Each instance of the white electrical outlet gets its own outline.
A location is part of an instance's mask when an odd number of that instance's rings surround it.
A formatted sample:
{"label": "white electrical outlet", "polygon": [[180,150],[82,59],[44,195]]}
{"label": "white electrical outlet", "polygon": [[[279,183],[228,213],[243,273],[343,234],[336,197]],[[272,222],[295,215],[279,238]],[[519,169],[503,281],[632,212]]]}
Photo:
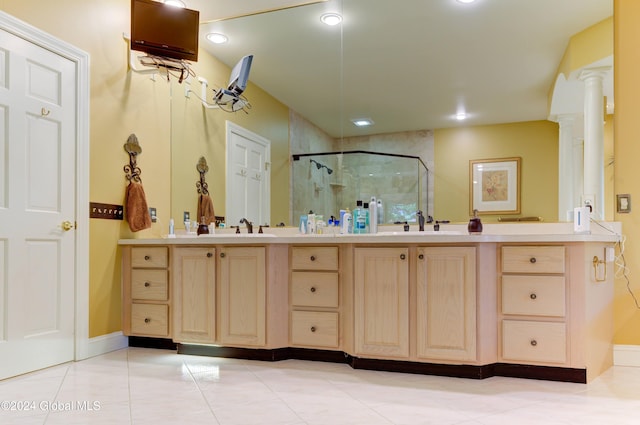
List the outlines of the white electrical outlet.
{"label": "white electrical outlet", "polygon": [[613,262],[615,259],[615,252],[614,247],[606,247],[605,250],[605,261],[608,262]]}

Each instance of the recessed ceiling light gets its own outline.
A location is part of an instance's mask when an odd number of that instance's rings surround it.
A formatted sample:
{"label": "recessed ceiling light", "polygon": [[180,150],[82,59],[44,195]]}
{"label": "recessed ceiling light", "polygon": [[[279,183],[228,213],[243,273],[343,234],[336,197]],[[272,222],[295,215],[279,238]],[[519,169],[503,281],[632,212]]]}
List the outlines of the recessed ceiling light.
{"label": "recessed ceiling light", "polygon": [[222,44],[227,42],[228,41],[228,37],[223,34],[219,33],[210,33],[208,34],[207,34],[206,38],[213,43],[218,44]]}
{"label": "recessed ceiling light", "polygon": [[370,126],[374,124],[373,120],[369,118],[361,118],[357,119],[353,119],[351,120],[353,124],[359,127],[361,127]]}
{"label": "recessed ceiling light", "polygon": [[183,8],[186,8],[186,6],[184,2],[180,0],[164,0],[164,4],[171,6]]}
{"label": "recessed ceiling light", "polygon": [[342,17],[340,14],[331,12],[332,13],[326,13],[322,15],[321,14],[320,20],[327,25],[332,26],[334,26],[342,22]]}
{"label": "recessed ceiling light", "polygon": [[465,113],[464,112],[460,113],[457,113],[455,116],[456,119],[460,121],[464,120],[469,116]]}
{"label": "recessed ceiling light", "polygon": [[472,3],[476,0],[456,0],[460,3],[467,4]]}

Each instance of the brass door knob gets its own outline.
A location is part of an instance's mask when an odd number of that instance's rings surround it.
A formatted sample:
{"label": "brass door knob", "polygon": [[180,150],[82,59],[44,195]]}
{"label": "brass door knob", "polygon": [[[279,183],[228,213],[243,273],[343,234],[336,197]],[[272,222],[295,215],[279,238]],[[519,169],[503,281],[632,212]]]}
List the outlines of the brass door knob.
{"label": "brass door knob", "polygon": [[67,220],[62,222],[61,226],[64,231],[68,231],[75,227],[73,223]]}

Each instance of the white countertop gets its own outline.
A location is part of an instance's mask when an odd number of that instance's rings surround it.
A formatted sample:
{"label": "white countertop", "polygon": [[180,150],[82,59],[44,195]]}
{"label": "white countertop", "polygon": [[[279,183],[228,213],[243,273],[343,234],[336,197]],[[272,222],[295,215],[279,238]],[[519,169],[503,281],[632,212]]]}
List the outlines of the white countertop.
{"label": "white countertop", "polygon": [[409,243],[487,243],[586,242],[616,242],[621,239],[622,231],[620,222],[591,222],[591,233],[587,234],[573,233],[573,223],[514,223],[484,224],[482,234],[468,234],[466,224],[440,224],[440,231],[433,231],[433,225],[425,224],[425,232],[419,232],[416,225],[411,225],[410,232],[404,232],[401,226],[380,226],[378,234],[348,235],[339,234],[339,228],[325,228],[322,235],[299,234],[298,229],[293,227],[279,228],[266,228],[263,233],[246,234],[246,228],[241,228],[242,234],[235,234],[235,229],[216,229],[216,234],[198,236],[194,233],[187,234],[183,231],[177,231],[174,239],[164,235],[158,238],[121,239],[118,244],[123,245],[161,244],[165,245],[240,244],[334,244],[339,243],[362,244]]}

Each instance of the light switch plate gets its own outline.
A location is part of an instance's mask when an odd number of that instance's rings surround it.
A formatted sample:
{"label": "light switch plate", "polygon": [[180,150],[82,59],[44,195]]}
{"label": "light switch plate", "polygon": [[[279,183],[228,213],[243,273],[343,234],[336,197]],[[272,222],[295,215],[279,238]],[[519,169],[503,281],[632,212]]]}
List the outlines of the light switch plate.
{"label": "light switch plate", "polygon": [[157,221],[157,211],[155,207],[150,207],[149,210],[150,215],[152,223],[158,222]]}

